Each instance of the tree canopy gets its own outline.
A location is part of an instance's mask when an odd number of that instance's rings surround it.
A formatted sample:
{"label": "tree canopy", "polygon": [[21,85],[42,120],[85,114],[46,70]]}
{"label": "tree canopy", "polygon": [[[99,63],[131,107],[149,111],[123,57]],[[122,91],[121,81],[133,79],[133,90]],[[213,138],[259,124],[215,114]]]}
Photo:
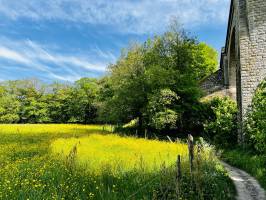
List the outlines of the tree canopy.
{"label": "tree canopy", "polygon": [[111,116],[113,121],[125,123],[131,120],[138,119],[140,129],[146,127],[157,129],[169,129],[176,128],[183,129],[186,124],[188,113],[192,112],[198,104],[201,93],[199,86],[199,81],[217,69],[217,52],[206,44],[200,43],[195,39],[182,32],[174,31],[167,32],[161,36],[157,36],[152,39],[148,39],[143,45],[137,44],[130,46],[126,52],[124,52],[115,64],[109,66],[108,89],[111,91],[109,96],[104,100],[107,114]]}
{"label": "tree canopy", "polygon": [[138,121],[138,129],[169,130],[177,130],[182,131],[194,129],[198,123],[197,114],[201,106],[199,100],[201,93],[199,86],[200,81],[217,69],[217,52],[205,43],[201,43],[183,31],[172,28],[167,32],[160,36],[156,36],[147,40],[142,44],[134,44],[123,50],[117,62],[108,66],[108,73],[104,77],[97,79],[87,78],[83,78],[72,84],[55,83],[50,85],[44,84],[37,80],[29,80],[9,81],[1,83],[0,92],[0,122],[7,123],[105,123],[107,122],[124,124],[133,120]]}

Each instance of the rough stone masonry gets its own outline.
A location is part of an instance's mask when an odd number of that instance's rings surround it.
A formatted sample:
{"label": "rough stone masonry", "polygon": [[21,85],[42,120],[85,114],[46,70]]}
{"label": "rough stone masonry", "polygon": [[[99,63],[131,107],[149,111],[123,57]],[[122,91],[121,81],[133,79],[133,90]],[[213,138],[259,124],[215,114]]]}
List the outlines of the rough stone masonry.
{"label": "rough stone masonry", "polygon": [[[208,94],[219,91],[219,92],[229,96],[237,101],[239,113],[238,114],[238,120],[241,125],[251,103],[255,91],[258,85],[266,76],[266,0],[231,0],[231,4],[230,9],[225,47],[222,48],[220,64],[220,70],[206,79],[202,83],[202,87]],[[243,139],[242,129],[240,125],[239,132],[239,141],[240,143]]]}

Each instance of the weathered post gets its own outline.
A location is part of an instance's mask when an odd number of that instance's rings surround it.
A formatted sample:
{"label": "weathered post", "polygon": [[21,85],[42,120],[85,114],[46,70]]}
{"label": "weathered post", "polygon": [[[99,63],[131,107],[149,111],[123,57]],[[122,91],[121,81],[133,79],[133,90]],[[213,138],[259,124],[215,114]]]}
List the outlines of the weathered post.
{"label": "weathered post", "polygon": [[177,157],[177,164],[176,162],[177,166],[177,170],[176,183],[176,195],[178,199],[179,197],[180,191],[180,187],[179,187],[181,180],[181,157],[179,154]]}
{"label": "weathered post", "polygon": [[179,181],[181,178],[181,157],[182,156],[178,155],[177,160],[177,177]]}
{"label": "weathered post", "polygon": [[147,139],[147,129],[145,129],[145,139]]}
{"label": "weathered post", "polygon": [[190,172],[192,176],[193,169],[193,165],[194,153],[194,151],[193,136],[190,134],[188,134],[188,142],[187,140],[188,144],[189,158],[190,168]]}
{"label": "weathered post", "polygon": [[166,136],[171,143],[173,143],[173,142],[169,136],[168,135]]}
{"label": "weathered post", "polygon": [[197,147],[197,170],[199,171],[200,164],[201,158],[201,152],[202,148],[201,144],[198,144]]}

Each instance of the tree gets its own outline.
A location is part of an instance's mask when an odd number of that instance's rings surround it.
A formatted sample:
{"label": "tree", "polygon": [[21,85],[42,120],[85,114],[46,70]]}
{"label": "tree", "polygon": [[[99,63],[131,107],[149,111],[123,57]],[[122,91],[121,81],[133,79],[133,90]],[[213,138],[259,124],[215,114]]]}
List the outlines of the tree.
{"label": "tree", "polygon": [[47,103],[45,102],[44,91],[44,87],[42,87],[41,83],[35,80],[20,80],[22,81],[17,81],[13,86],[14,91],[17,98],[20,103],[20,112],[19,110],[20,121],[26,123],[43,123],[50,122],[49,112]]}
{"label": "tree", "polygon": [[19,102],[11,95],[6,91],[5,87],[1,86],[0,87],[0,123],[15,123],[19,121],[19,117],[18,113],[19,109]]}
{"label": "tree", "polygon": [[[107,75],[101,79],[83,78],[72,84],[60,83],[56,83],[49,85],[44,84],[39,81],[34,79],[30,80],[9,81],[2,84],[5,89],[4,93],[0,99],[0,116],[3,122],[42,123],[50,122],[57,123],[93,123],[97,122],[126,123],[132,120],[138,123],[138,129],[148,128],[166,131],[174,129],[180,132],[191,131],[199,127],[201,122],[198,118],[203,107],[199,100],[201,96],[201,91],[199,88],[199,82],[215,70],[217,66],[217,53],[214,49],[203,43],[199,43],[195,38],[191,37],[184,31],[172,26],[172,28],[161,36],[156,36],[147,40],[142,44],[134,44],[122,52],[121,56],[116,63],[109,66]],[[15,102],[11,107],[7,106],[11,101]]]}
{"label": "tree", "polygon": [[80,122],[85,123],[90,123],[95,122],[96,115],[97,111],[96,104],[96,99],[98,95],[99,90],[98,81],[97,79],[89,78],[83,78],[75,82],[75,84],[74,95],[75,99],[72,99],[73,104],[72,105],[77,109],[72,113],[76,113],[80,118]]}
{"label": "tree", "polygon": [[[170,30],[161,36],[157,36],[148,40],[142,45],[138,44],[131,46],[127,51],[123,51],[121,56],[115,64],[109,66],[108,85],[109,97],[105,98],[100,109],[99,113],[109,112],[110,121],[125,123],[135,119],[139,122],[139,129],[151,126],[160,129],[175,127],[180,130],[186,130],[186,122],[190,118],[192,107],[195,111],[199,105],[199,99],[201,96],[201,91],[199,88],[199,81],[206,76],[213,72],[217,66],[217,54],[215,50],[203,43],[199,43],[195,38],[190,37],[183,31]],[[179,99],[172,104],[176,106],[163,105],[162,108],[155,102],[165,97],[161,94],[166,91]],[[159,106],[156,111],[151,112],[150,108]]]}
{"label": "tree", "polygon": [[177,125],[180,115],[177,102],[179,99],[175,92],[174,92],[169,89],[164,89],[155,93],[149,97],[147,112],[149,118],[150,126],[158,130],[169,129],[175,129]]}
{"label": "tree", "polygon": [[121,57],[115,65],[108,66],[112,76],[109,77],[109,81],[113,95],[107,100],[109,112],[111,117],[113,117],[112,121],[122,122],[126,122],[130,120],[135,118],[139,118],[140,124],[140,129],[142,126],[142,122],[143,114],[147,101],[147,92],[145,88],[145,71],[143,63],[143,55],[141,46],[137,45],[133,45],[129,50],[127,54]]}

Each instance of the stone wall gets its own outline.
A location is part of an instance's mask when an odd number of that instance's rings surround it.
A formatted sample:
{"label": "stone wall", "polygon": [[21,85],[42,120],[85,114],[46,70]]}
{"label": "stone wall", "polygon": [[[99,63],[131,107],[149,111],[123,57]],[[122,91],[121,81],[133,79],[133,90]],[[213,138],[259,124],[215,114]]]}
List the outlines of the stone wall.
{"label": "stone wall", "polygon": [[[202,83],[202,88],[209,95],[220,88],[222,92],[226,91],[225,93],[233,99],[237,101],[238,107],[238,120],[241,124],[246,115],[256,89],[259,84],[266,76],[266,0],[231,0],[231,4],[230,9],[225,47],[222,50],[220,66],[221,70],[208,78]],[[223,86],[220,86],[216,80],[222,80]],[[223,78],[219,78],[218,74],[222,74]],[[239,140],[243,140],[241,134],[239,136]],[[239,131],[242,133],[241,127]]]}
{"label": "stone wall", "polygon": [[225,73],[224,74],[225,85],[228,89],[228,96],[230,96],[237,101],[240,112],[241,118],[244,116],[247,111],[248,107],[251,103],[254,93],[258,85],[266,76],[266,0],[232,0],[231,3],[228,26],[226,42],[222,58],[224,61],[221,66]]}
{"label": "stone wall", "polygon": [[242,114],[244,117],[248,107],[251,103],[254,93],[258,85],[266,76],[266,0],[238,0],[239,12],[239,35],[240,63],[241,69],[240,71],[241,75],[240,79],[241,83],[241,106]]}
{"label": "stone wall", "polygon": [[207,77],[202,81],[200,85],[201,89],[205,92],[206,95],[209,95],[213,93],[223,89],[224,88],[223,79],[223,72],[221,68],[214,73]]}

